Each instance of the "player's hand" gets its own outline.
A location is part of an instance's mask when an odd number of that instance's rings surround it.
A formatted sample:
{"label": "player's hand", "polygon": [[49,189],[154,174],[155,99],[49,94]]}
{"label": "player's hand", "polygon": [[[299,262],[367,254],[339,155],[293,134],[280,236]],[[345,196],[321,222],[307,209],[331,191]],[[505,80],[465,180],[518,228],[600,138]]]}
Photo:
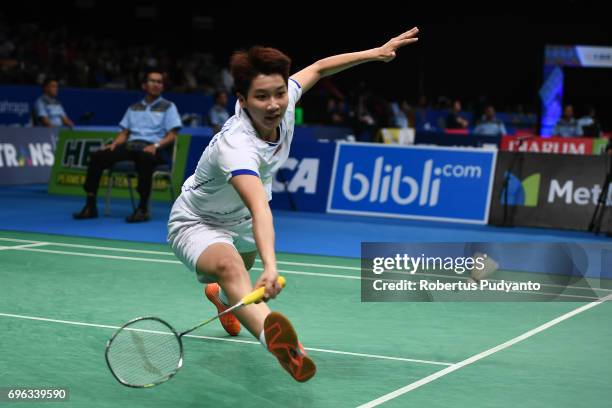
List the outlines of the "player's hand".
{"label": "player's hand", "polygon": [[386,43],[378,49],[379,53],[379,58],[384,62],[389,62],[393,60],[396,56],[396,51],[400,48],[418,41],[417,35],[419,30],[416,26],[410,30],[403,33],[398,36],[393,38]]}
{"label": "player's hand", "polygon": [[116,148],[117,144],[115,144],[114,142],[103,146],[100,150],[108,150],[112,151]]}
{"label": "player's hand", "polygon": [[147,146],[143,148],[143,151],[150,154],[155,155],[157,149],[154,144],[150,144],[152,145],[147,145]]}
{"label": "player's hand", "polygon": [[278,282],[278,274],[275,268],[264,268],[264,270],[255,284],[255,289],[261,287],[265,287],[264,301],[275,298],[282,290],[282,286]]}

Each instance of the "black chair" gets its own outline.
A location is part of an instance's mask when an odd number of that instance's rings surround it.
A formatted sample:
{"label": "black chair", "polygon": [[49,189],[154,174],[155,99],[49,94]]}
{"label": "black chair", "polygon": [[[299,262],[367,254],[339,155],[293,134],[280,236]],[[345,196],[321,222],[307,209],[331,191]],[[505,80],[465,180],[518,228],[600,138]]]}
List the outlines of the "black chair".
{"label": "black chair", "polygon": [[[115,183],[115,178],[119,175],[124,175],[127,179],[127,183],[131,204],[134,212],[136,209],[136,204],[134,199],[134,195],[132,183],[132,179],[137,178],[135,163],[130,160],[117,162],[107,170],[108,183],[106,192],[104,213],[107,217],[110,213],[110,201],[112,193],[112,189]],[[175,162],[177,149],[180,137],[177,137],[174,143],[171,164],[162,164],[155,166],[152,176],[151,190],[153,187],[155,180],[160,178],[167,180],[172,203],[175,199],[173,182],[172,181],[172,164]],[[152,212],[150,207],[148,212]]]}

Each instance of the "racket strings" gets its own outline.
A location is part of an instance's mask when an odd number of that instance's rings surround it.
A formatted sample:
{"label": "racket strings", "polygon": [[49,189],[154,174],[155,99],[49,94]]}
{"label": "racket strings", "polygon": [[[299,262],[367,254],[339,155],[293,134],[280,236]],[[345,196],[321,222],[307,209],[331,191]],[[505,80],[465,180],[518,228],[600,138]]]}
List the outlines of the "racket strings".
{"label": "racket strings", "polygon": [[126,383],[137,386],[144,386],[161,382],[177,371],[181,362],[181,349],[179,341],[169,327],[156,320],[144,319],[136,322],[122,329],[112,341],[107,354],[109,363],[116,376]]}

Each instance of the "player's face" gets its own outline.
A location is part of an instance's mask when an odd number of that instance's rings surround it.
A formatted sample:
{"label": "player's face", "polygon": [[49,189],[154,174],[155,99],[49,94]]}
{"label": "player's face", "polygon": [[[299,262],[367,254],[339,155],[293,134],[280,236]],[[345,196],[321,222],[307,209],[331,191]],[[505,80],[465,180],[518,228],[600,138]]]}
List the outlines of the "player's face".
{"label": "player's face", "polygon": [[269,75],[259,74],[251,83],[246,100],[243,96],[239,95],[239,100],[242,108],[247,109],[254,123],[255,127],[262,137],[267,137],[273,134],[285,113],[288,105],[288,96],[287,85],[280,74],[273,74]]}
{"label": "player's face", "polygon": [[153,97],[159,97],[163,91],[164,86],[163,81],[163,76],[159,73],[149,73],[146,82],[143,83],[143,90],[149,95]]}
{"label": "player's face", "polygon": [[51,81],[46,85],[45,90],[45,91],[49,96],[53,97],[57,97],[58,93],[59,86],[57,81]]}

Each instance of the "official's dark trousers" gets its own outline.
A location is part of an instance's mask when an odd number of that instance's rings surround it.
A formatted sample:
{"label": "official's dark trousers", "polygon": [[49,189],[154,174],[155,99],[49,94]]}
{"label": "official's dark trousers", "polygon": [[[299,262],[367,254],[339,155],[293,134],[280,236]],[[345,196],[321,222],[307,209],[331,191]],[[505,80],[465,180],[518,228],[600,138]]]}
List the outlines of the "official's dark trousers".
{"label": "official's dark trousers", "polygon": [[96,196],[103,170],[109,168],[118,161],[130,160],[134,162],[137,174],[138,183],[137,190],[141,199],[141,204],[148,204],[152,183],[152,176],[155,166],[168,162],[168,149],[158,149],[155,155],[143,151],[142,147],[134,149],[126,143],[118,146],[113,150],[107,149],[97,151],[90,156],[90,161],[88,166],[84,190],[88,193],[92,193]]}

